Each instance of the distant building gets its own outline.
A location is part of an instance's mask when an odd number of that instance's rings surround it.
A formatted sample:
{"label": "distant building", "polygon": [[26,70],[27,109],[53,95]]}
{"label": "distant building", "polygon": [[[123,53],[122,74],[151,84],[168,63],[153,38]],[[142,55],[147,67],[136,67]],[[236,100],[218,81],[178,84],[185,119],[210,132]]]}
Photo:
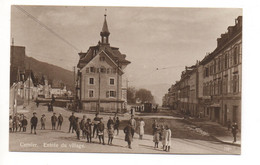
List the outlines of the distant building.
{"label": "distant building", "polygon": [[126,55],[121,53],[118,48],[110,46],[109,39],[110,32],[109,32],[105,15],[104,21],[102,29],[100,33],[101,39],[96,46],[91,46],[88,51],[84,53],[80,51],[79,56],[80,58],[77,67],[78,67],[77,82],[77,97],[81,104],[81,109],[88,111],[95,111],[120,112],[121,110],[126,108],[126,90],[126,83],[123,71],[130,62],[131,61],[126,60]]}

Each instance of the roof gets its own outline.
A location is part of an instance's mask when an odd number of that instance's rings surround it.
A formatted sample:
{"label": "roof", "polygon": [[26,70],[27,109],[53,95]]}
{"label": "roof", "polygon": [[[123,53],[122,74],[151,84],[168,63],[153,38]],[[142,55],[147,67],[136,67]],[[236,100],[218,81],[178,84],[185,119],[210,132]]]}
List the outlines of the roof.
{"label": "roof", "polygon": [[105,34],[109,35],[110,33],[108,29],[108,27],[106,19],[106,15],[104,15],[104,21],[102,29],[101,34]]}
{"label": "roof", "polygon": [[121,65],[126,65],[132,63],[124,58],[126,58],[126,55],[121,53],[119,50],[119,48],[111,47],[108,45],[104,45],[98,44],[100,45],[94,46],[89,47],[89,50],[85,53],[79,53],[81,56],[79,61],[77,67],[81,69],[82,68],[90,62],[96,55],[102,51],[104,51],[111,59],[114,63]]}

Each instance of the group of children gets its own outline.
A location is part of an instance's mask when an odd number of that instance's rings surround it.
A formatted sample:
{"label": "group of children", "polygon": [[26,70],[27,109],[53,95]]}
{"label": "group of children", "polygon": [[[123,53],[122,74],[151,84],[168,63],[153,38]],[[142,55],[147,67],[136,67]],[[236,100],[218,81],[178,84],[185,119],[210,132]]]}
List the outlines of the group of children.
{"label": "group of children", "polygon": [[25,115],[23,114],[15,114],[13,118],[10,114],[9,121],[9,131],[12,132],[17,132],[19,128],[20,133],[21,131],[26,132],[26,128],[28,124],[28,122]]}
{"label": "group of children", "polygon": [[[102,142],[103,146],[105,144],[104,139],[105,129],[105,125],[101,116],[100,118],[98,112],[92,122],[91,119],[86,117],[86,115],[83,115],[83,118],[80,122],[78,117],[74,117],[74,113],[73,112],[69,119],[71,121],[69,122],[75,122],[71,124],[74,125],[73,128],[75,131],[78,139],[80,139],[80,132],[82,132],[82,137],[83,139],[87,139],[87,142],[90,143],[92,142],[92,138],[96,137],[97,138],[98,137],[100,145]],[[107,124],[108,144],[111,145],[115,134],[115,129],[117,132],[117,136],[119,133],[119,125],[120,121],[119,120],[119,116],[118,118],[116,113],[115,116],[113,119],[110,117],[107,123]]]}
{"label": "group of children", "polygon": [[152,125],[153,131],[153,136],[154,134],[153,140],[155,144],[154,148],[158,148],[158,145],[160,141],[162,141],[163,149],[164,151],[168,152],[170,151],[171,143],[171,131],[169,127],[167,126],[169,125],[159,125],[155,119],[154,122]]}

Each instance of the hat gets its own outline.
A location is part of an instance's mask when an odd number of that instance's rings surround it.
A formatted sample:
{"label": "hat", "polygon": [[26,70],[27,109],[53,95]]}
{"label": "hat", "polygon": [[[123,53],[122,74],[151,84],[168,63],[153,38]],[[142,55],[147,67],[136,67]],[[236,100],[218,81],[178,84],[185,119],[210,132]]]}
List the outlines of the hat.
{"label": "hat", "polygon": [[36,112],[33,112],[33,114],[36,114]]}
{"label": "hat", "polygon": [[42,114],[42,116],[45,116],[45,114]]}
{"label": "hat", "polygon": [[57,114],[55,112],[52,114]]}

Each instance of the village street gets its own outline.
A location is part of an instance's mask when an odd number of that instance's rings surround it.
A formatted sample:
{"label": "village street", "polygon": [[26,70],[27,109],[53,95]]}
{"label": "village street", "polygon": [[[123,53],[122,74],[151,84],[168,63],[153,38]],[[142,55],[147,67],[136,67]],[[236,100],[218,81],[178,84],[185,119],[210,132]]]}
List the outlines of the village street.
{"label": "village street", "polygon": [[[18,106],[18,113],[23,113],[27,118],[29,122],[33,112],[36,112],[39,121],[42,114],[46,114],[46,130],[40,130],[40,122],[38,122],[37,130],[37,134],[30,134],[30,125],[27,126],[27,132],[18,132],[10,133],[9,151],[35,151],[44,152],[48,151],[53,152],[86,152],[95,153],[99,152],[106,153],[104,152],[121,153],[151,153],[174,154],[240,154],[240,147],[215,141],[207,138],[191,138],[190,133],[184,138],[185,134],[181,137],[178,135],[180,130],[185,128],[176,128],[184,125],[178,124],[181,119],[177,117],[164,116],[168,120],[176,122],[175,126],[171,128],[173,136],[170,152],[162,151],[162,146],[159,142],[159,148],[155,150],[152,135],[146,134],[142,140],[138,139],[138,134],[136,133],[133,140],[132,149],[127,149],[127,144],[124,140],[124,134],[121,128],[119,135],[114,137],[113,145],[104,145],[98,144],[98,139],[92,139],[93,143],[86,143],[86,139],[77,140],[75,132],[73,133],[68,133],[69,123],[68,119],[71,114],[71,111],[58,107],[54,107],[54,112],[57,114],[62,113],[64,120],[61,130],[51,130],[51,123],[50,119],[53,113],[48,111],[46,106],[41,105],[37,108],[32,102],[29,108],[22,109]],[[147,121],[146,124],[145,129],[151,127],[149,120],[152,121],[155,116],[141,116]],[[130,114],[120,114],[119,117],[121,121],[130,119]],[[109,117],[109,114],[102,114],[100,116],[104,118],[104,123],[106,123]],[[88,119],[89,118],[93,120],[95,114],[86,114]],[[76,116],[82,119],[83,113],[75,113]],[[105,136],[105,143],[107,143],[107,136]],[[136,119],[137,117],[142,114],[137,114]],[[114,114],[110,114],[111,118]],[[159,117],[163,119],[163,115]]]}

